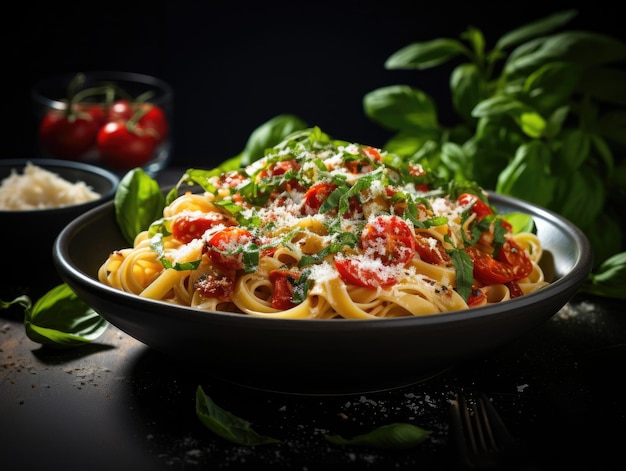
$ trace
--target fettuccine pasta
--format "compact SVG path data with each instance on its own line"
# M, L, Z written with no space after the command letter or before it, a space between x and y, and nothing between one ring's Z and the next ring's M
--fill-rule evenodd
M429 315L500 303L536 291L548 284L539 264L542 254L541 242L533 232L514 233L510 224L489 205L487 194L475 184L441 180L422 167L375 148L359 144L331 140L317 128L290 137L245 168L223 172L190 170L181 181L200 184L202 192L185 191L167 204L160 219L136 237L133 246L112 252L97 273L102 283L139 296L208 311L234 312L252 316L297 319L368 319Z

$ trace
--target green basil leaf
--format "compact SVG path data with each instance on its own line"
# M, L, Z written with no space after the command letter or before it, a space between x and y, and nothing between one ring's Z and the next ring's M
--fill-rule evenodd
M394 423L382 426L368 433L355 436L349 439L344 438L338 435L325 435L325 439L334 444L344 446L362 446L382 449L399 450L412 448L422 443L429 437L432 432L411 424L405 423Z
M524 82L523 89L524 93L528 96L533 106L542 111L548 112L566 103L570 97L576 90L579 83L580 75L580 68L574 64L566 62L554 62L549 63L530 73Z
M417 132L414 130L409 130L405 131L400 131L389 139L385 144L385 150L396 155L403 157L411 157L419 151L423 149L427 144L433 144L438 145L432 139L439 139L434 133L430 134L426 132Z
M254 446L268 444L280 443L280 440L261 435L252 429L251 423L228 412L216 405L208 395L206 395L202 387L198 386L196 393L196 415L206 427L219 436L227 440L240 445Z
M504 220L511 224L512 228L512 232L515 234L523 232L536 232L536 227L532 216L528 214L524 213L507 213L501 215Z
M556 183L555 179L550 173L549 165L551 158L551 152L547 146L538 141L533 141L527 145L522 145L518 150L512 162L500 173L496 187L496 192L509 195L547 207L553 197L553 193Z
M27 336L35 342L45 345L59 347L75 347L89 343L101 336L107 328L109 323L81 300L67 284L62 284L53 288L36 301L32 309L25 309L24 323Z
M622 240L623 240L622 228L620 226L620 220L614 216L603 213L598 215L597 219L583 229L590 242L593 249L594 269L609 258L623 250Z
M25 310L29 310L32 306L32 302L30 298L26 295L22 295L15 298L11 301L4 301L0 299L0 309L7 309L14 305L22 306Z
M297 131L307 128L307 124L299 118L293 115L283 114L275 117L266 122L254 130L249 137L245 147L240 156L241 166L246 166L264 156L265 150L273 147L282 142L284 138Z
M367 94L364 98L364 111L373 120L392 130L410 130L437 134L440 128L437 115L436 106L432 98L422 91L405 85L394 85L375 90Z
M513 30L502 36L496 43L496 49L502 50L516 45L551 32L557 28L566 24L574 18L579 13L575 10L568 10L559 12L539 20L527 24Z
M478 68L476 64L467 63L457 66L453 71L450 78L450 86L453 103L460 116L468 120L472 120L472 109L481 101L487 97L487 84Z
M459 295L466 301L468 300L471 293L473 281L473 262L467 253L462 250L452 250L450 254L452 262L455 268L456 274L456 289Z
M562 145L560 150L556 155L558 158L558 164L552 167L559 171L559 176L566 176L571 172L580 168L583 163L587 160L590 155L591 143L591 137L586 133L580 129L574 129L569 131L564 131L562 135Z
M604 181L591 167L585 166L569 174L561 176L556 182L554 189L554 195L549 207L580 227L583 228L596 223L597 218L602 212L606 198L606 186Z
M527 105L513 97L503 94L499 94L481 101L472 111L472 117L477 118L495 116L503 114L514 116L518 115L528 109Z
M426 69L434 67L444 63L460 55L471 56L471 51L456 39L440 38L428 41L412 43L402 48L394 53L385 61L385 69Z
M511 76L518 76L529 73L548 63L556 61L574 62L584 68L620 62L626 59L626 44L617 39L598 33L583 31L567 31L546 37L536 39L524 44L510 54L505 66L505 74Z
M136 236L143 230L147 230L153 221L163 216L163 210L165 206L165 197L157 181L152 178L142 168L136 168L126 173L119 184L114 197L115 212L116 220L126 241L132 245Z
M609 258L602 263L597 271L590 276L590 283L584 285L582 291L590 294L626 300L626 291L624 288L626 285L626 252L621 252Z

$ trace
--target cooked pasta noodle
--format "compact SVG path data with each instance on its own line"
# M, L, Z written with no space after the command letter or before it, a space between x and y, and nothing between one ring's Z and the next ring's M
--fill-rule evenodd
M214 171L187 173L180 182L201 184L201 192L184 191L168 203L161 218L137 236L132 247L113 251L97 273L101 282L136 295L208 311L223 311L262 317L297 319L370 319L426 315L468 309L509 300L535 291L549 284L539 266L543 246L534 232L515 233L504 215L497 214L484 191L475 184L444 181L422 167L372 147L332 140L317 128L291 137L247 167L218 174Z

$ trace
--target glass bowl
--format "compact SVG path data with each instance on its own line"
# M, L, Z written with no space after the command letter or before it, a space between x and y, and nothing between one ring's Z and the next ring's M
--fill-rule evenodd
M46 158L80 161L105 168L120 175L135 167L142 167L151 177L167 166L171 158L172 138L171 126L172 118L173 94L171 86L163 80L153 76L121 71L89 71L91 72L57 75L42 80L33 87L31 92L38 128L38 139L41 155Z

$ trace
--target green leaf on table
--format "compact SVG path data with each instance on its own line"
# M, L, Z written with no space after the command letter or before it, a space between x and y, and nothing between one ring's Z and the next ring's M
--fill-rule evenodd
M126 173L119 184L114 197L115 213L117 223L125 239L129 244L133 243L136 236L143 230L147 230L152 222L162 217L165 204L165 197L157 181L148 175L143 169L138 167Z
M412 448L422 443L429 437L432 432L411 424L405 423L394 423L382 426L366 434L358 435L348 439L342 437L338 435L325 435L326 440L336 445L349 446L362 446L383 449L391 449L400 450Z
M604 261L596 271L596 272L590 275L589 283L583 286L582 291L594 295L619 299L626 300L626 291L624 288L626 285L626 252L620 252Z
M36 301L31 310L27 305L25 311L24 324L27 336L35 342L45 345L59 347L75 347L89 343L101 336L107 328L109 323L81 300L67 284L62 284L53 288Z
M30 298L26 295L22 295L17 297L11 301L4 301L0 299L0 309L7 309L14 305L21 305L25 310L29 310L32 306L32 302Z
M228 412L216 405L208 395L206 395L202 387L198 386L196 393L196 413L201 422L212 431L221 437L236 444L251 446L280 443L280 440L270 437L261 435L252 429L251 423Z

